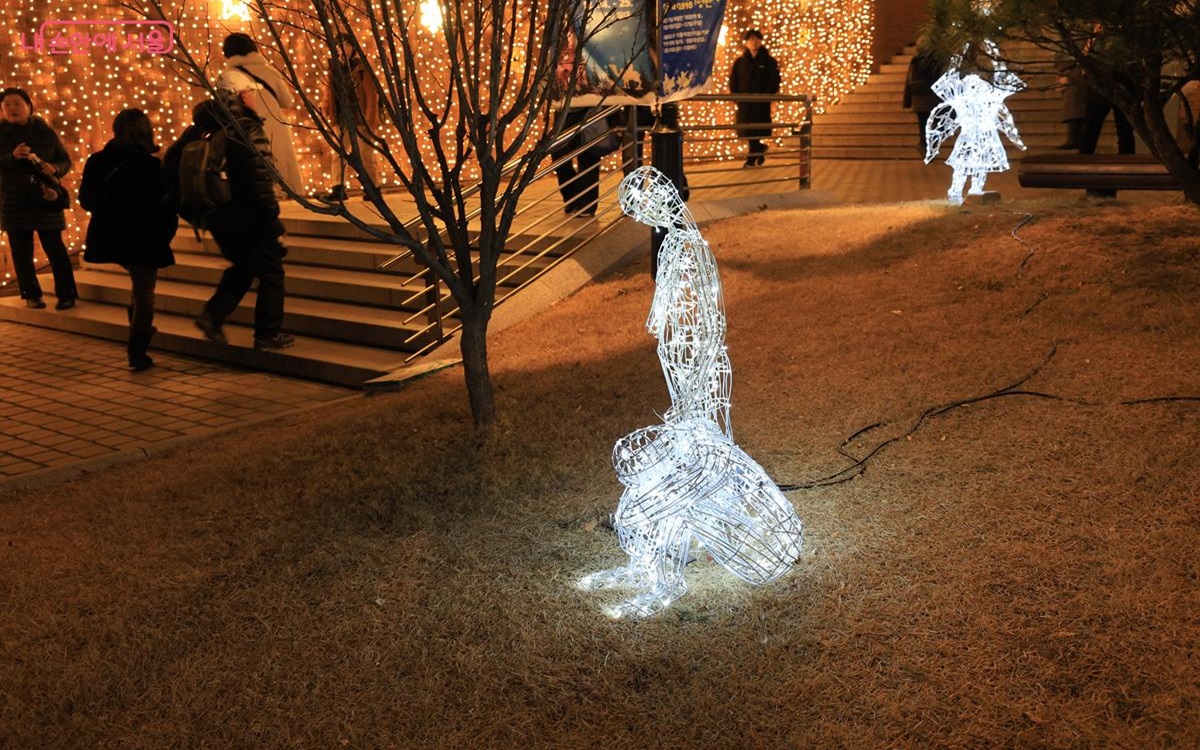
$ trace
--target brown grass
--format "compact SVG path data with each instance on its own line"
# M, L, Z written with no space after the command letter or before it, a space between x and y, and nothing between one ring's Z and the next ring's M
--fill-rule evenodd
M644 319L652 286L643 262L595 285L492 343L503 424L490 444L474 445L458 372L440 373L402 392L294 417L186 447L170 455L0 501L0 745L15 747L435 747L439 748L1192 747L1200 745L1199 404L1185 401L1122 407L1122 399L1200 394L1200 214L1183 206L1024 204L953 212L933 203L755 215L709 227L727 294L737 439L780 482L804 482L843 468L838 443L861 426L885 422L850 446L858 452L904 430L925 407L995 390L1033 368L1057 341L1057 353L1026 387L1093 404L1012 396L954 410L882 451L854 482L790 494L807 526L805 556L793 575L753 591L706 562L689 567L690 592L664 615L646 622L612 622L598 611L608 597L573 590L576 576L621 561L613 535L596 522L613 510L619 491L608 457L616 437L655 420L667 398ZM1009 235L1026 210L1035 216L1018 232L1034 252Z

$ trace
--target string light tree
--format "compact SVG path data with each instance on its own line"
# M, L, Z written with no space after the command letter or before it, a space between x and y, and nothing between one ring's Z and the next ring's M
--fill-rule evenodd
M984 186L988 173L1006 171L1009 167L1008 155L1000 138L1002 132L1017 148L1025 149L1010 111L1003 102L1009 96L1023 89L1026 85L1016 74L1008 70L995 45L988 40L981 46L993 61L994 68L991 83L975 73L961 74L962 54L952 57L950 69L932 85L933 91L944 101L931 112L926 129L926 165L936 158L943 142L960 130L954 148L945 163L953 168L952 182L947 194L948 201L953 205L962 205L964 185L970 180L969 194L985 195Z
M323 148L337 155L363 187L362 201L321 201L289 189L289 196L310 211L340 217L375 238L413 255L449 292L459 310L461 351L469 401L475 423L483 435L497 419L487 356L487 332L496 291L497 265L516 215L518 199L535 178L561 128L551 110L554 92L548 84L565 65L569 106L582 45L567 45L570 22L582 8L589 20L577 37L585 42L612 22L613 13L588 13L590 0L435 0L440 24L420 23L433 6L417 0L385 0L363 5L347 0L247 0L258 37L268 42ZM331 119L297 59L330 61L324 74L347 77L351 56L365 57L366 84L379 94L379 123L368 122L349 82L339 87L338 120ZM383 195L384 180L375 181L364 167L363 153L370 148L381 171L402 187L418 217L412 226ZM174 60L191 80L212 86L203 66L181 42ZM171 17L164 0L144 0L145 13L153 17Z
M732 369L724 341L726 326L722 290L715 258L670 179L652 167L641 167L624 178L618 191L622 209L636 221L667 230L659 255L656 286L647 327L658 340L657 349L672 401L661 424L636 430L617 442L612 456L619 480L626 486L614 517L619 544L629 557L627 565L585 576L577 584L582 589L629 588L639 592L609 610L612 617L647 617L663 610L687 590L684 572L695 541L729 572L754 586L768 583L787 573L800 555L803 527L793 507L762 468L733 442L730 418Z

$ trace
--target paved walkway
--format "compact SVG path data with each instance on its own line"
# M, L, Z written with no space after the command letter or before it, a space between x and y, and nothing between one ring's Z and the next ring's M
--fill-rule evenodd
M51 480L73 467L98 465L147 454L184 438L213 432L303 409L309 406L359 395L355 391L223 366L152 350L157 366L139 374L125 368L124 347L114 342L0 321L0 493L31 481Z

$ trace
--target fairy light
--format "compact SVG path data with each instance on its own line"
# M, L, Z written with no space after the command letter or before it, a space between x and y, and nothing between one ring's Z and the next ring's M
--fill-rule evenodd
M442 11L438 0L423 0L420 5L420 22L430 33L436 33L440 31L442 27L443 21Z
M713 91L725 91L728 73L734 62L743 52L742 33L754 27L763 32L766 46L780 64L782 94L808 94L816 98L814 112L823 112L843 96L866 82L872 65L871 45L874 34L874 3L869 0L728 0L713 73ZM733 125L735 106L705 106L682 106L680 116L683 126L708 125ZM745 159L745 143L733 140L688 144L688 158ZM800 121L804 114L803 104L781 102L774 105L772 113L774 121Z
M190 123L192 106L209 94L179 75L165 57L128 49L91 46L85 54L59 55L22 49L16 44L22 32L28 40L45 20L131 21L141 17L117 0L24 0L9 9L5 55L0 56L0 81L27 89L34 100L37 115L46 119L63 140L74 165L64 182L75 195L84 161L110 139L112 118L123 109L137 106L151 116L157 143L168 147ZM723 89L725 75L742 50L741 32L750 27L762 29L771 52L781 63L783 93L809 93L818 97L818 112L865 81L869 71L873 15L871 0L730 0L714 70L716 89ZM263 23L255 17L253 0L167 0L176 32L185 46L198 60L211 59L208 76L214 80L222 67L221 42L230 31L245 31L255 37L268 61L279 66L280 58ZM283 47L297 70L303 90L319 107L327 94L329 54L322 41L311 36L311 4L307 0L286 0L271 4L272 13L286 22L277 25ZM414 57L424 82L443 82L447 72L439 0L406 0L405 4L421 33L413 35ZM292 132L302 176L299 192L316 193L334 184L336 167L322 138L312 130L299 128ZM687 124L732 124L733 106L684 106L681 116ZM741 158L739 143L693 143L690 157ZM69 247L80 248L88 216L76 205L69 211L65 239ZM378 70L378 54L369 40L369 25L360 13L351 12L352 30L364 43L369 65ZM403 168L407 168L403 144L395 127L383 127L379 130ZM513 11L520 24L545 7L534 0L516 0ZM776 104L775 120L799 119L800 105ZM433 142L421 142L422 157L428 164L437 160ZM518 66L528 58L523 48L505 49ZM380 182L386 186L398 184L398 179L383 168ZM468 163L461 174L466 181L477 177L477 168ZM299 108L288 113L303 126L308 115ZM454 127L446 127L447 145L453 147ZM6 239L0 235L0 245L7 265ZM533 44L541 44L539 24Z
M250 9L243 0L222 0L221 18L226 21L235 20L245 22L250 21Z

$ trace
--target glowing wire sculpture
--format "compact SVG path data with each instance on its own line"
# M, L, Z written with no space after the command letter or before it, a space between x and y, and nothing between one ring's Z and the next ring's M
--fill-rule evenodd
M721 286L714 256L673 184L659 170L643 166L624 178L618 196L623 210L638 222L668 230L659 255L656 288L646 328L658 338L658 353L672 401L662 424L636 430L615 443L613 459L617 477L626 486L614 517L619 546L630 556L626 566L585 576L578 585L585 590L626 587L642 590L608 612L614 617L646 617L663 610L686 591L685 569L694 540L732 574L754 585L769 583L787 572L798 558L802 543L802 524L791 505L764 470L733 442L730 420L732 371L724 341L726 327Z
M1001 131L1017 148L1025 149L1008 107L1003 103L1005 98L1025 88L1024 82L1014 73L1008 71L992 42L985 42L985 48L996 61L991 83L974 74L962 76L959 69L961 58L956 55L949 70L932 85L933 90L943 101L931 112L926 129L926 151L925 160L927 164L937 156L943 142L952 136L955 130L961 130L946 164L953 168L952 182L947 195L948 202L957 205L963 202L962 191L967 179L971 180L969 194L982 194L988 172L1005 172L1010 166L1000 135Z

